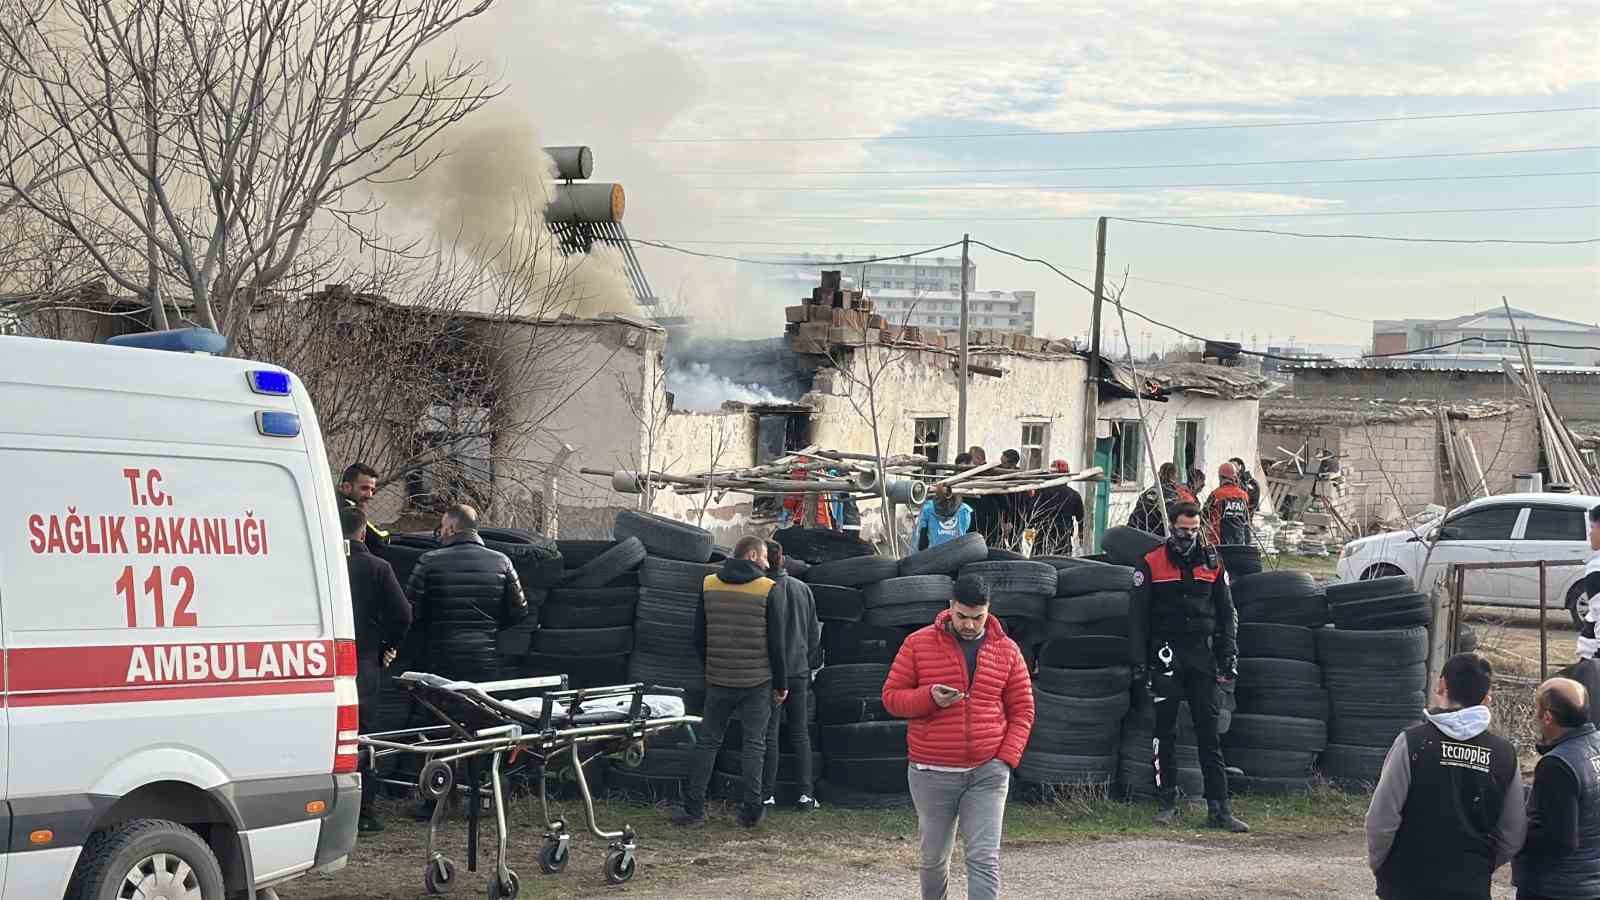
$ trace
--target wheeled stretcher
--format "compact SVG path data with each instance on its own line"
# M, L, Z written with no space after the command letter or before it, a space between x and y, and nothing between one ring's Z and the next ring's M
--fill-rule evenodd
M570 761L590 834L610 843L603 870L608 883L623 884L635 874L635 832L627 824L617 831L602 830L596 823L592 793L584 773L584 764L600 756L617 754L634 766L644 756L647 736L672 728L700 724L700 717L685 715L681 689L639 683L569 691L565 675L477 683L451 680L427 673L408 672L395 678L420 706L438 718L438 725L358 736L369 778L374 777L379 760L404 753L424 756L416 786L433 804L423 882L430 894L445 894L455 886L455 865L438 848L439 827L447 811L447 799L456 789L456 763L488 760L488 793L497 824L497 855L488 895L491 900L509 900L519 893L518 875L507 865L508 836L505 809L504 767L525 759L537 784L545 835L539 859L542 872L553 875L566 867L570 837L565 819L550 814L544 775L547 765ZM469 817L469 853L476 855L477 805L483 795L478 783L463 786L471 798L473 815ZM529 699L507 699L504 695L543 691ZM411 781L384 780L388 783L411 787Z

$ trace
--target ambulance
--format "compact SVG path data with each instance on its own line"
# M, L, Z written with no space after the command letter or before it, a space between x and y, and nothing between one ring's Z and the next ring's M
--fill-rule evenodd
M224 345L216 333L193 329L112 339L115 346L0 336L0 694L0 841L0 898L7 900L150 898L193 900L275 897L273 886L310 872L341 869L355 843L359 803L354 627L334 487L315 413L299 379L277 367L215 355Z

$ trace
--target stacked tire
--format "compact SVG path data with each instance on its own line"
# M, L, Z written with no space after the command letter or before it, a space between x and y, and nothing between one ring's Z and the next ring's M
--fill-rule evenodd
M1321 758L1320 769L1330 780L1342 786L1362 789L1377 782L1385 756L1398 733L1419 722L1426 703L1425 687L1428 640L1425 626L1367 630L1340 628L1321 629L1317 636L1318 653L1323 665L1330 701L1329 744Z
M1223 742L1227 764L1243 771L1244 775L1230 777L1229 788L1236 793L1297 793L1309 790L1317 758L1327 745L1328 696L1316 658L1316 629L1294 624L1241 622L1238 631L1240 677L1235 690L1236 708Z
M1020 781L1046 786L1087 785L1109 788L1116 778L1123 720L1130 708L1131 667L1123 665L1078 668L1041 666L1034 681L1035 723L1016 774Z
M1317 629L1328 622L1328 600L1324 591L1308 573L1292 570L1275 570L1240 576L1230 576L1232 598L1240 622L1291 625Z
M581 562L550 593L537 617L538 626L522 649L526 657L514 664L519 675L568 675L570 687L581 688L620 683L626 680L628 654L632 651L636 596L635 571L644 556L643 545L634 538L613 543ZM508 648L502 633L502 654L509 654L519 648Z
M991 559L964 565L959 571L960 577L973 576L982 578L990 590L990 614L1000 619L1008 636L1017 644L1031 671L1035 663L1039 647L1051 637L1047 625L1048 607L1056 592L1058 577L1056 568L1047 562L1019 559Z
M890 716L882 705L882 688L894 656L911 627L852 626L851 637L845 638L836 633L831 644L837 652L844 646L854 646L854 652L842 652L834 658L882 661L838 662L831 660L817 675L813 684L822 753L818 793L825 802L848 808L897 808L911 805L907 778L907 722Z

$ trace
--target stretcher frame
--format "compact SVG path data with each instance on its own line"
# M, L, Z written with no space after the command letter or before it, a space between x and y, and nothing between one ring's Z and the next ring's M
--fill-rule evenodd
M567 676L560 675L481 682L453 681L431 673L405 672L394 680L443 724L357 736L367 777L376 777L378 760L406 753L424 757L417 782L381 778L383 783L418 788L422 795L436 802L430 819L424 881L429 894L443 894L454 888L455 866L438 848L439 828L448 810L447 798L456 791L454 764L489 758L489 791L497 826L496 862L489 893L491 900L516 898L520 881L507 862L508 842L502 765L525 754L535 762L545 842L540 854L540 869L550 875L566 868L570 837L565 817L551 817L544 775L546 766L563 757L571 761L588 831L596 838L609 842L605 865L605 880L616 885L630 880L635 870L636 835L630 824L612 832L598 826L584 766L598 756L621 753L628 764L637 765L644 755L646 736L674 727L699 725L700 716L649 717L644 701L648 695L683 696L680 688L635 683L587 689L569 689ZM475 867L479 802L484 795L474 776L472 785L458 786L471 797L468 837L469 860ZM537 713L495 695L542 690ZM586 701L631 697L627 711L584 711ZM594 751L584 760L582 749Z

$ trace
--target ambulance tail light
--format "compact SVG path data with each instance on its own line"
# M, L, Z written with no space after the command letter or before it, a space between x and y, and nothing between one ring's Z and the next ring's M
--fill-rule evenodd
M336 717L336 732L333 767L333 774L349 774L359 771L359 708L357 683L358 659L355 641L340 641L334 643L335 676L334 683L337 706Z

